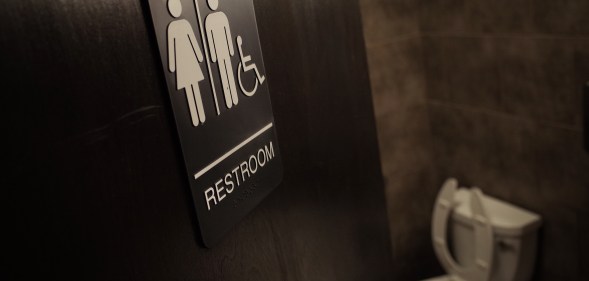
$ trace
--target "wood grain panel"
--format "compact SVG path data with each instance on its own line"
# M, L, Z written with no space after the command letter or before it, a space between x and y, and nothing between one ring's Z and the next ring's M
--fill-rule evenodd
M389 277L390 257L388 231L371 101L358 8L355 0L255 0L256 10L285 171L284 182L216 247L210 250L201 247L181 154L159 61L146 3L138 0L66 1L20 0L6 2L0 12L0 48L4 56L0 65L5 103L5 138L8 144L2 154L9 168L2 180L7 200L8 260L2 270L3 280L23 280L35 277L50 280L385 280Z

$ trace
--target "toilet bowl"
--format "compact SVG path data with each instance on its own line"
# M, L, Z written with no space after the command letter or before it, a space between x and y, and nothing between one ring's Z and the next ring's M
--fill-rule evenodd
M432 240L435 252L447 275L425 280L432 281L452 280L457 281L530 281L536 254L537 231L542 222L540 216L484 194L477 188L458 188L458 182L454 179L450 179L445 182L436 199L432 221Z

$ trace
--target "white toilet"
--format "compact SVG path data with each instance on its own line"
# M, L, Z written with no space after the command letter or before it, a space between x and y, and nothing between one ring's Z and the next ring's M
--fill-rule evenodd
M445 280L464 281L530 281L535 261L536 251L537 230L541 224L540 216L507 203L483 194L478 188L458 188L458 182L454 179L449 179L444 184L436 200L432 222L432 240L435 252L440 262L449 275L433 278L425 281L441 281Z

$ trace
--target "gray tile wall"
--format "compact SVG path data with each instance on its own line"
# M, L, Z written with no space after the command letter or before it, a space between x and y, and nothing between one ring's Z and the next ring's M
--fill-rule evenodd
M360 0L364 21L364 29L379 138L383 174L385 178L393 257L394 280L419 280L442 273L431 247L429 227L431 218L431 207L437 192L436 178L432 158L433 146L430 135L426 94L425 71L423 60L422 40L419 30L419 12L417 2L412 0Z
M582 85L589 77L589 0L552 1L512 0L457 1L439 0L422 0L420 18L426 81L426 92L434 151L434 165L440 183L446 176L455 176L468 185L478 185L488 194L503 199L541 214L545 220L539 245L540 249L535 280L583 280L588 266L587 232L589 205L589 155L583 150L581 120Z
M408 264L424 258L430 266L429 220L434 194L446 177L457 177L463 184L479 186L488 194L511 202L541 214L545 220L540 237L540 254L534 280L585 280L589 265L589 154L582 149L581 104L583 82L589 81L589 0L423 0L417 1L387 0L360 0L365 20L365 32L381 148L384 175L386 179L393 250L401 280L417 280L418 271L433 272L440 269L436 266L415 268Z

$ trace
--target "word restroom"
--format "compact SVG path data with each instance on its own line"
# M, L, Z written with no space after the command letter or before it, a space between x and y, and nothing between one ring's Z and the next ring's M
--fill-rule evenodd
M204 191L204 194L208 210L215 206L232 194L235 188L238 187L262 168L275 157L273 143L271 142L258 150L257 153L250 155L247 160L244 161L217 181L215 182L214 187L210 187Z

